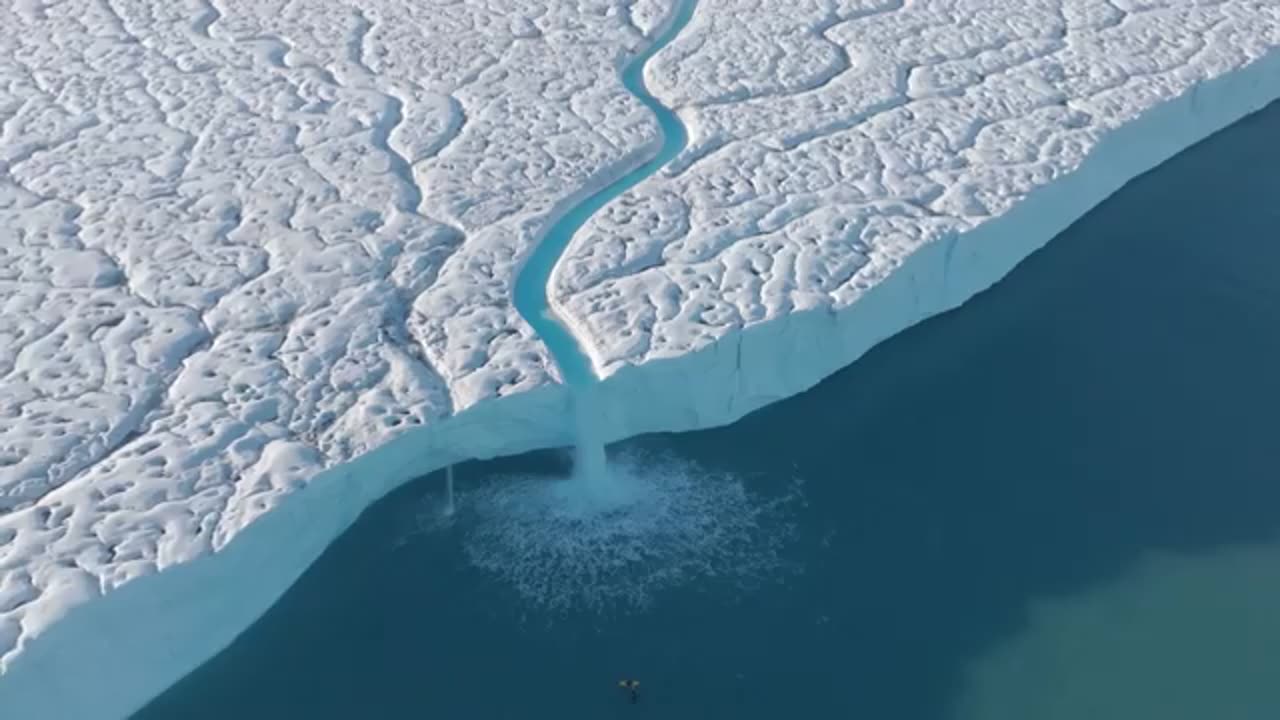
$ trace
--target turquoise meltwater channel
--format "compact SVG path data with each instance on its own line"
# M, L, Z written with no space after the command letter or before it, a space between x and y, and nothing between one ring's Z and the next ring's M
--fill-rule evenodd
M697 3L693 0L685 0L677 5L674 15L645 51L630 60L622 74L622 84L656 116L662 135L661 147L655 156L572 207L552 225L516 279L514 301L519 312L538 334L552 355L567 385L576 390L591 386L597 378L591 360L566 325L554 312L548 300L548 283L556 265L574 237L587 221L610 202L658 171L677 156L687 145L688 134L680 119L649 92L644 81L644 70L649 60L676 38L693 17Z

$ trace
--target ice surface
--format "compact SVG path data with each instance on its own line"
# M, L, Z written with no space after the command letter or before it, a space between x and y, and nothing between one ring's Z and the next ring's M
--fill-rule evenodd
M608 4L480 3L68 0L0 6L0 514L0 666L8 669L24 647L72 608L135 579L213 552L312 478L405 432L469 408L481 400L549 384L547 356L508 301L514 272L548 214L562 201L650 145L657 128L616 78L615 63L645 40L623 11ZM419 467L448 460L439 452L418 459Z
M262 611L357 513L391 487L448 462L566 442L565 401L546 351L510 303L515 275L551 219L652 153L659 127L616 75L670 14L671 2L229 0L36 0L0 6L0 657L0 708L19 717L119 717L216 650ZM552 299L606 378L602 437L717 424L811 385L887 336L980 290L1129 178L1280 95L1280 5L1256 0L839 0L781 3L702 0L692 24L648 66L647 87L687 123L691 145L671 166L606 207L578 236L553 278Z
M661 100L678 109L692 131L689 148L668 172L652 177L594 218L571 246L554 279L554 304L576 325L601 373L701 350L736 331L804 310L838 311L855 303L925 245L959 237L1007 215L1023 198L1075 171L1111 131L1206 80L1258 60L1280 40L1280 5L1246 2L969 1L904 3L894 0L788 3L787 12L764 12L756 0L704 0L695 21L653 66L650 87ZM939 281L963 284L963 257L953 257ZM988 249L975 242L959 242L955 254L978 258ZM923 298L918 316L937 311Z

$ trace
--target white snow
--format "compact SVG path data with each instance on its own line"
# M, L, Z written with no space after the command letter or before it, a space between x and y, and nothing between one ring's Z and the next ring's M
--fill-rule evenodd
M0 714L49 718L121 717L214 652L262 612L367 504L411 477L455 461L569 442L564 399L545 350L509 302L515 274L551 217L652 150L659 129L615 74L669 13L671 2L437 2L306 0L65 0L0 6L0 656ZM605 375L606 437L719 424L813 384L884 338L981 290L1128 179L1280 95L1280 6L1261 0L837 0L798 2L702 0L692 25L649 66L648 86L687 122L692 143L674 166L617 200L583 230L553 279L553 297Z

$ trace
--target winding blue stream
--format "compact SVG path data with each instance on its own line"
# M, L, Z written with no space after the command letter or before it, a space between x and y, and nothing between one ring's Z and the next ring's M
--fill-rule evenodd
M590 385L596 378L591 361L567 327L556 315L548 300L548 283L555 266L577 232L596 213L611 201L656 172L679 154L687 145L687 132L676 114L653 97L646 88L643 76L646 63L683 31L695 12L696 0L684 0L677 5L674 17L643 53L632 59L622 73L623 86L656 115L663 139L661 149L653 158L588 197L572 208L553 224L516 279L514 298L515 306L544 342L558 366L566 384L576 388Z

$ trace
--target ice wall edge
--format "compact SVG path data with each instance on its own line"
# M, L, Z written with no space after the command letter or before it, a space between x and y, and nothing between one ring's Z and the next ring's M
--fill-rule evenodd
M243 531L221 551L135 581L73 610L27 647L0 679L0 708L5 717L79 720L125 717L227 645L264 612L366 507L401 484L451 463L567 444L566 393L559 384L485 402L445 420L411 432L342 466L326 471ZM1105 136L1075 172L1031 193L1001 218L923 247L857 302L843 310L798 312L730 334L719 342L688 355L620 369L601 383L606 437L615 440L653 431L681 431L727 424L771 402L806 390L887 338L932 315L951 309L996 282L1021 261L1134 177L1280 97L1280 51L1273 51L1250 65L1202 83Z

